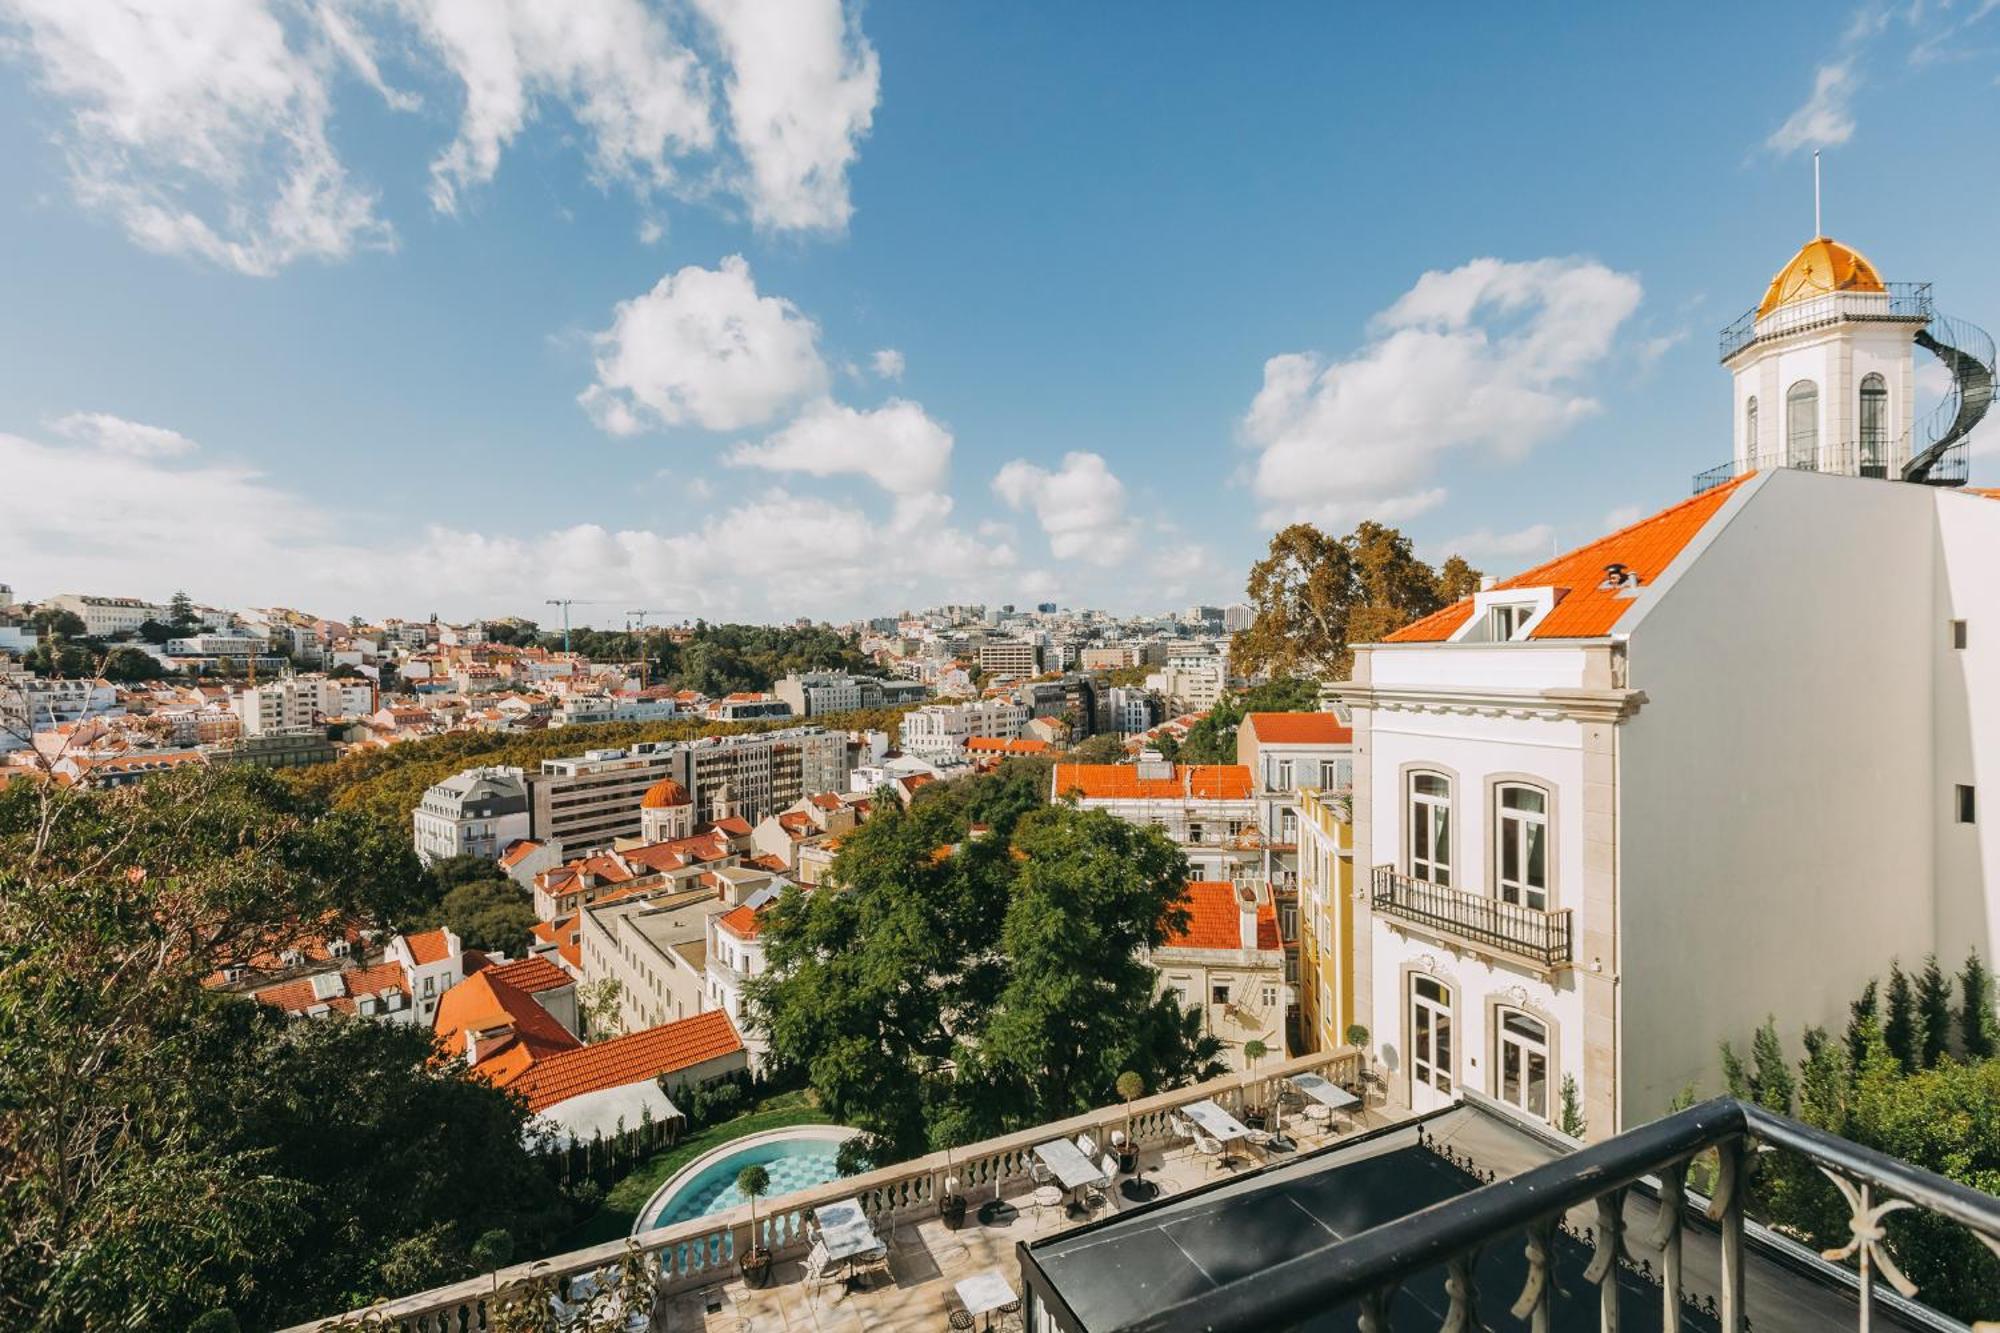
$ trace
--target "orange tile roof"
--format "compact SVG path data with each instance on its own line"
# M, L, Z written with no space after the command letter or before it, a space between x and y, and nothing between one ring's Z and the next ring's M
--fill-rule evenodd
M520 839L510 844L499 858L499 864L504 869L510 869L541 848L541 843L531 839Z
M405 941L416 964L420 966L442 961L449 956L449 944L444 927L433 930L405 936Z
M339 973L343 981L343 994L327 999L321 999L314 994L312 977L303 977L274 985L252 992L256 1000L292 1014L302 1014L315 1005L324 1004L336 1011L351 1015L357 1013L356 996L364 994L374 994L385 988L395 988L407 996L409 992L406 975L400 964L389 962L373 966L349 969Z
M1243 947L1236 885L1226 881L1195 881L1188 884L1183 901L1188 909L1187 925L1178 931L1170 931L1163 943L1164 947L1203 949L1237 950Z
M1633 602L1623 589L1603 587L1607 565L1620 563L1639 578L1641 588L1656 581L1737 488L1756 474L1750 473L1670 507L1650 517L1495 585L1496 589L1553 587L1558 590L1555 605L1528 632L1531 639L1593 638L1608 635ZM1386 642L1441 642L1450 638L1472 616L1473 600L1469 597L1387 635Z
M726 930L740 938L750 940L757 938L759 930L759 919L756 910L746 905L739 905L720 917L718 923L719 927Z
M1248 714L1244 722L1252 727L1259 742L1270 744L1305 744L1336 745L1351 744L1353 738L1351 728L1341 723L1335 714L1328 712L1309 712L1287 713L1260 712Z
M1136 765L1114 764L1056 764L1053 790L1060 796L1075 791L1085 799L1250 800L1253 778L1247 765L1175 765L1173 778L1140 778Z
M1275 908L1272 903L1264 903L1259 906L1257 914L1257 938L1256 947L1260 950L1276 950L1282 947Z
M528 993L495 977L499 969L483 970L445 991L432 1026L444 1058L464 1058L467 1033L505 1026L513 1027L513 1036L494 1041L489 1050L482 1051L475 1070L502 1087L512 1078L541 1058L578 1047L581 1043ZM505 1054L513 1057L498 1064L491 1063Z
M1049 753L1053 748L1049 741L1033 738L1006 739L994 737L970 737L963 743L966 751L977 752L1036 755Z
M573 979L560 968L540 957L529 957L492 967L491 974L495 980L503 982L531 995L546 990L559 988L574 984Z
M725 1011L712 1010L672 1023L539 1059L511 1082L526 1097L531 1111L539 1112L580 1095L645 1081L741 1051L744 1045Z

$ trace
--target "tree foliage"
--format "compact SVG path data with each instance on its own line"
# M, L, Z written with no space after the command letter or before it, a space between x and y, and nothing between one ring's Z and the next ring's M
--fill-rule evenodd
M1906 1071L1914 1071L1919 1065L1919 1042L1913 990L1908 977L1896 962L1892 960L1886 994L1886 1016L1883 1026L1883 1033L1889 1052Z
M489 877L460 882L446 891L433 920L459 935L463 947L505 953L516 958L524 956L531 939L530 930L539 921L530 896L509 879L492 877L488 866Z
M1961 1000L1957 1015L1962 1050L1968 1059L1984 1059L2000 1053L2000 1040L1996 1040L1995 1000L1991 978L1978 954L1974 952L1968 956L1959 976Z
M1099 813L1046 805L1046 765L947 784L950 794L880 811L847 840L832 870L842 891L784 895L763 930L770 970L751 984L752 1002L768 1029L775 1064L804 1073L831 1114L878 1137L891 1156L913 1154L1042 1122L1114 1100L1120 1071L1138 1072L1148 1087L1170 1086L1207 1071L1216 1047L1170 997L1155 998L1153 975L1135 952L1159 941L1186 888L1186 862L1164 836Z
M422 1248L460 1277L468 1222L518 1210L524 1231L560 1203L522 1145L523 1108L502 1093L427 1062L428 1033L358 1020L297 1023L201 984L218 969L352 921L401 921L424 900L424 877L405 841L354 815L330 812L258 769L179 769L122 789L67 788L26 780L0 792L0 1161L0 1324L16 1328L182 1327L207 1310L233 1308L248 1326L276 1326L387 1291L389 1257Z
M1301 677L1283 677L1254 686L1239 695L1226 697L1190 728L1186 736L1167 757L1188 764L1232 764L1236 762L1238 729L1244 717L1253 712L1311 712L1318 708L1318 687L1314 681Z
M1398 530L1365 520L1350 535L1338 538L1308 523L1291 524L1273 536L1266 556L1251 568L1246 591L1255 615L1251 625L1234 638L1231 660L1235 670L1325 678L1344 678L1352 663L1352 643L1372 642L1478 588L1479 572L1455 555L1436 571L1416 555L1409 541Z

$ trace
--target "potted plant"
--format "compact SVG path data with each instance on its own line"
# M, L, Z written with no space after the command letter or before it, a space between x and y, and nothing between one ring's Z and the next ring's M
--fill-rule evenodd
M768 1192L771 1182L767 1169L758 1163L743 1167L736 1179L737 1187L749 1201L751 1210L751 1246L739 1261L742 1274L747 1284L754 1288L761 1287L768 1279L772 1266L772 1256L768 1247L764 1245L756 1214L756 1200Z
M1262 1040L1254 1038L1245 1043L1243 1049L1248 1068L1246 1078L1254 1077L1257 1061L1268 1053L1269 1048ZM1246 1108L1243 1119L1251 1128L1264 1129L1265 1113L1262 1106Z
M1134 1174L1138 1165L1138 1150L1133 1138L1130 1104L1145 1093L1144 1080L1136 1071L1125 1071L1118 1076L1115 1082L1115 1089L1126 1104L1126 1126L1115 1142L1120 1172L1124 1174Z
M944 1180L944 1191L939 1204L939 1212L948 1229L957 1230L962 1227L967 1205L959 1178L952 1176Z

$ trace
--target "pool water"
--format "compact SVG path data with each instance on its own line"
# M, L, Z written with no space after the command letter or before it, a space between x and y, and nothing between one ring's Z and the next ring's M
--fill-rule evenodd
M673 1191L647 1225L657 1228L736 1208L748 1202L736 1185L736 1177L745 1166L762 1164L772 1179L767 1197L775 1197L828 1182L839 1177L836 1161L837 1141L824 1138L800 1138L764 1142L721 1157Z

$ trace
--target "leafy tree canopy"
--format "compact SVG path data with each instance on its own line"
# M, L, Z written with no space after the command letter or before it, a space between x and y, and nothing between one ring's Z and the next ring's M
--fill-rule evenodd
M1208 1072L1217 1048L1170 996L1155 997L1152 973L1134 954L1159 940L1186 889L1187 863L1162 834L1098 813L1047 805L1045 764L948 784L949 794L916 801L908 812L887 804L846 842L832 870L842 890L786 894L763 931L771 970L752 983L752 1001L768 1026L775 1061L805 1074L831 1114L878 1137L891 1157L997 1134L1114 1101L1120 1071L1137 1071L1151 1088L1170 1086Z
M1365 520L1350 535L1338 538L1308 523L1293 524L1275 533L1266 556L1251 567L1246 590L1255 615L1251 625L1236 636L1232 646L1232 667L1247 674L1260 670L1324 678L1344 678L1352 663L1350 644L1372 642L1474 590L1481 575L1456 555L1435 570L1416 555L1408 539L1397 530Z
M405 841L354 815L329 811L259 769L177 769L132 787L105 790L20 781L0 790L0 1074L0 1194L8 1224L0 1236L0 1325L37 1328L184 1327L207 1309L233 1308L245 1326L277 1326L386 1293L407 1276L460 1277L475 1223L560 1222L561 1203L523 1146L524 1108L503 1093L427 1062L428 1033L364 1020L294 1021L201 984L213 972L347 919L398 922L424 901L424 877Z
M518 886L507 879L491 877L492 866L486 866L489 877L459 882L445 893L434 920L456 932L464 947L505 953L514 958L524 956L531 938L530 932L538 919L530 897Z

